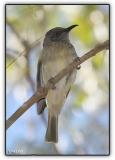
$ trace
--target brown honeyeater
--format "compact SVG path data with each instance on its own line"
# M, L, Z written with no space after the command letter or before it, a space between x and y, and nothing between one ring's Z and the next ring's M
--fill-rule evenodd
M74 46L71 43L69 39L69 32L75 27L79 25L73 25L67 28L57 27L52 29L47 32L44 39L42 52L38 61L37 72L37 88L41 87L39 86L44 86L47 82L47 81L56 75L63 69L69 65L77 56ZM55 143L58 142L58 118L62 108L70 90L71 86L75 80L77 70L75 69L70 73L65 76L56 84L54 89L49 90L46 99L41 100L38 104L37 106L37 110L38 114L42 113L45 107L47 106L48 110L48 125L46 133L46 141Z

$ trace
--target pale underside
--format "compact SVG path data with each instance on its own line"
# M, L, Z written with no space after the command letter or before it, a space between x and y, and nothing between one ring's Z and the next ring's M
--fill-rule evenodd
M49 46L43 50L42 57L44 59L42 64L41 69L42 81L45 85L49 79L53 77L63 69L74 60L74 59L77 56L74 49L72 45L70 43L69 45L64 43L58 44L58 45L54 43L54 45L50 46ZM55 86L57 88L49 90L48 93L47 98L46 96L48 106L48 110L51 110L52 113L58 115L60 111L63 106L66 99L68 93L75 79L76 74L76 70L73 70L75 71L71 73L66 76L59 81ZM47 60L46 58L47 55Z

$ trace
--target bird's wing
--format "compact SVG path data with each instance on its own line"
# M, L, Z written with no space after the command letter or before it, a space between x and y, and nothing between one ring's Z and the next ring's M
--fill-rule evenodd
M43 82L42 73L42 63L41 59L39 59L37 67L37 78L36 76L37 84L37 89L42 86L43 86ZM43 112L46 106L46 101L47 100L43 99L37 103L37 113L40 114Z
M37 80L36 78L37 82L37 89L42 86L43 82L42 77L42 65L41 60L38 61L37 70Z
M68 74L66 78L66 97L67 97L69 93L71 88L71 84L73 84L76 76L76 72L77 73L75 69L74 71Z

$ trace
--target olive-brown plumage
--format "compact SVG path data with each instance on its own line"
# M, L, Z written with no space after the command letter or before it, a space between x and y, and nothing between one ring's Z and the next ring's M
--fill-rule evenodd
M40 57L38 62L37 75L37 87L41 86L47 83L47 81L53 77L72 62L77 56L76 52L72 44L70 43L69 38L69 34L70 30L76 26L78 25L74 25L67 28L62 28L60 27L54 28L46 33L43 45L43 49ZM38 113L42 113L46 105L46 101L47 101L48 113L48 125L46 133L46 141L55 143L58 142L58 117L60 113L68 94L71 87L75 79L76 75L76 70L74 70L74 71L63 78L55 85L55 89L51 89L48 93L46 99L42 100L42 102L38 104Z

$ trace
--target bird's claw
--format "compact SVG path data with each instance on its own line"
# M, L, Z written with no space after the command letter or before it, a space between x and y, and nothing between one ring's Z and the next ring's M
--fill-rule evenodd
M56 89L56 87L54 83L54 78L51 78L49 81L49 82L52 86L52 89Z
M81 62L79 57L78 56L76 60L78 63L78 61ZM79 64L77 67L77 69L78 71L81 67Z

